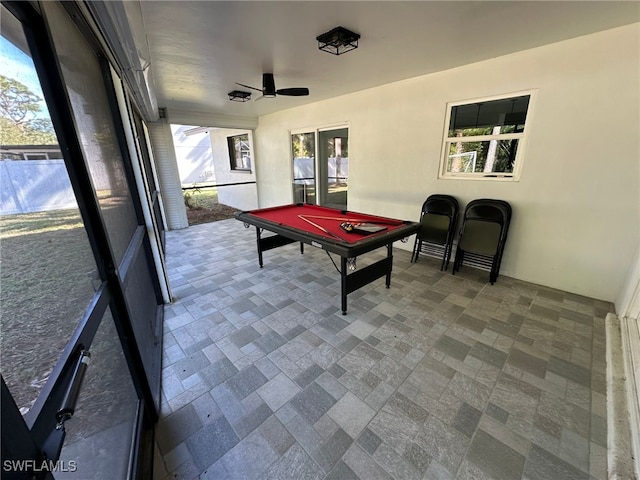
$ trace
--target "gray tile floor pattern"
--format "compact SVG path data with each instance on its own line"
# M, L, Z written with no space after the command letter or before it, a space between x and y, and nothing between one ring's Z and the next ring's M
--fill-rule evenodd
M339 275L324 251L309 246L302 257L296 244L265 252L265 269L258 269L254 230L233 219L167 233L167 267L176 302L166 307L161 418L156 429L155 479L390 479L559 480L606 479L606 422L604 318L611 304L501 276L494 286L487 284L488 273L466 267L456 276L438 271L438 261L422 256L417 264L410 264L410 253L396 247L391 288L386 290L382 279L349 295L348 316L339 312Z

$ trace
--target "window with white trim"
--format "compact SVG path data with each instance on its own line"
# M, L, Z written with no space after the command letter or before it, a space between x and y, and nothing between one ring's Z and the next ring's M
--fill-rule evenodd
M251 153L248 134L241 134L227 137L228 148L231 168L232 171L242 171L251 172Z
M522 155L530 118L530 113L534 91L473 101L455 102L447 104L446 128L443 143L443 150L440 167L440 178L501 179L517 179L522 166Z

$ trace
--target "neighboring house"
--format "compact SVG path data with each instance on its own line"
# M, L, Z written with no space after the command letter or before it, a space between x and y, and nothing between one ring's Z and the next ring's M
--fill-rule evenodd
M254 162L253 133L249 130L217 128L211 128L208 135L211 144L218 188L218 199L219 203L243 210L258 208L258 195Z
M171 129L173 136L173 141L180 178L181 187L190 187L196 185L210 185L215 183L215 172L212 155L211 146L208 135L198 127L187 125L171 125Z
M190 188L196 186L216 186L218 190L218 203L244 210L258 207L255 169L252 162L253 152L252 133L248 130L200 127L185 125L171 125L171 130L180 180L181 188Z
M62 154L58 145L0 145L0 158L3 160L40 160L63 159Z

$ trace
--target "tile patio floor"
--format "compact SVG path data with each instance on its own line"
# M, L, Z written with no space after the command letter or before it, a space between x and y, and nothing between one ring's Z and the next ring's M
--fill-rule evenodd
M606 479L605 314L613 308L610 304L501 276L493 287L487 283L488 274L465 266L456 276L438 271L439 262L423 256L417 264L410 264L410 253L396 247L391 288L386 290L383 278L349 295L348 316L339 314L339 275L324 251L308 246L303 257L295 244L265 253L265 269L258 269L254 227L248 230L234 219L167 232L167 262L175 303L166 307L161 421L156 428L155 479L394 479L555 480Z

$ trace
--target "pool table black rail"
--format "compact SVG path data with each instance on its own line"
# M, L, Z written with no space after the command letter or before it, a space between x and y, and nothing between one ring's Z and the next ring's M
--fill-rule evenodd
M351 243L346 241L342 242L336 239L306 231L302 232L298 229L290 227L284 224L264 219L254 215L246 211L236 213L235 218L240 221L274 233L284 238L265 237L261 239L263 251L297 241L315 246L345 258L352 258L382 247L416 233L420 229L420 224L416 222L404 221L402 226L391 229L373 236L368 236L356 242Z

